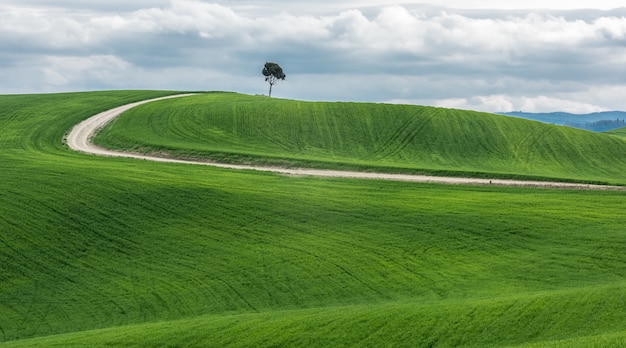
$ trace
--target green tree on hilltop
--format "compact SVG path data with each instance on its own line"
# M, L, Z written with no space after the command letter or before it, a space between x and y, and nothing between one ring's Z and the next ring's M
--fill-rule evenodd
M280 80L284 80L286 76L281 68L278 64L270 62L266 62L264 67L261 73L265 76L265 80L270 84L269 93L270 98L272 91L272 86Z

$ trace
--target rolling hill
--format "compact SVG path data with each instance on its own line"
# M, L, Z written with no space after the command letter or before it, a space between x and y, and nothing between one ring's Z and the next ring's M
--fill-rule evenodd
M408 346L616 346L626 340L624 228L625 192L530 189L501 187L455 186L382 181L313 178L86 155L69 151L61 140L74 124L98 112L130 102L175 93L154 91L112 91L62 94L0 96L0 299L0 347L197 346ZM314 165L487 173L503 159L472 164L454 144L489 144L498 140L468 138L493 134L481 128L490 122L507 130L509 138L524 139L524 128L550 135L536 123L509 125L498 116L450 111L458 124L441 129L429 128L429 140L465 133L468 139L454 139L441 152L451 157L427 161L413 143L422 133L407 141L399 126L406 122L406 131L414 134L417 113L368 104L316 104L255 98L233 94L210 94L144 105L123 116L110 128L113 133L128 119L136 134L119 142L143 150L172 152L182 156L219 156L226 159L294 162ZM619 169L621 137L576 131L562 135L583 143L576 149L596 148L599 163L612 157ZM539 154L545 164L539 172L521 172L525 175L571 176L548 160L558 144L535 142ZM254 128L260 124L238 108L246 106L258 112L272 105L275 137ZM579 178L624 183L614 168L587 170ZM360 115L372 125L378 136L350 129L369 127L356 122ZM224 121L205 120L207 114L219 108ZM295 106L319 109L318 114L293 112ZM334 121L322 115L346 115L347 122ZM281 116L276 105L282 105L291 118ZM375 156L371 155L370 139L377 140ZM434 116L430 124L448 125ZM477 149L467 146L466 156L474 155ZM139 125L149 119L150 132Z
M626 136L626 127L621 128L608 131L605 133L609 134L621 136Z
M607 135L478 112L407 105L392 105L361 103L319 103L282 100L228 93L214 93L168 102L155 102L130 110L102 132L95 142L106 147L144 152L163 153L181 157L197 157L232 162L252 161L287 166L337 168L500 177L526 177L626 183L626 142Z

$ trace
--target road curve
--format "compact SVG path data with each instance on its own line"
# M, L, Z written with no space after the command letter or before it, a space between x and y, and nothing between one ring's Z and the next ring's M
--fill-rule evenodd
M108 123L124 112L139 105L159 100L190 96L195 94L180 94L141 101L121 106L98 114L89 118L74 126L66 138L66 143L70 149L80 152L102 156L123 157L162 162L203 165L239 170L251 170L273 172L287 175L304 176L370 179L400 181L430 183L470 185L487 185L527 187L593 190L626 190L626 187L559 182L498 179L490 179L399 174L330 170L295 168L287 168L247 165L239 165L200 161L183 160L174 158L166 158L111 150L94 145L91 141L94 135Z

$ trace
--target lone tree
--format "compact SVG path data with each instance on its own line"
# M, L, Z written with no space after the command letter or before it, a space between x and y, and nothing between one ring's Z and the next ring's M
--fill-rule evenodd
M283 72L282 68L278 64L270 62L266 62L264 67L261 73L265 76L265 80L270 84L269 93L269 97L271 97L272 90L272 86L280 80L284 80L286 76Z

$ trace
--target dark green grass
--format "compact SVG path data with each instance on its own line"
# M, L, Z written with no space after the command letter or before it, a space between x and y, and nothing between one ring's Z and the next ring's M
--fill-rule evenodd
M74 123L96 112L137 99L152 97L162 92L101 92L64 95L0 96L4 109L0 115L0 315L0 339L7 346L384 346L477 346L543 343L583 344L621 341L626 330L624 308L626 265L626 248L623 213L626 208L624 192L567 191L511 188L450 186L373 181L285 177L279 175L126 159L104 158L74 153L64 148L61 139Z
M229 162L255 162L273 165L336 168L353 168L367 170L500 177L527 177L566 180L626 183L626 141L607 135L502 116L468 111L406 105L386 105L382 104L309 102L274 99L229 93L219 93L145 105L130 111L102 132L96 141L105 146L144 152L168 153L180 157L198 157Z

